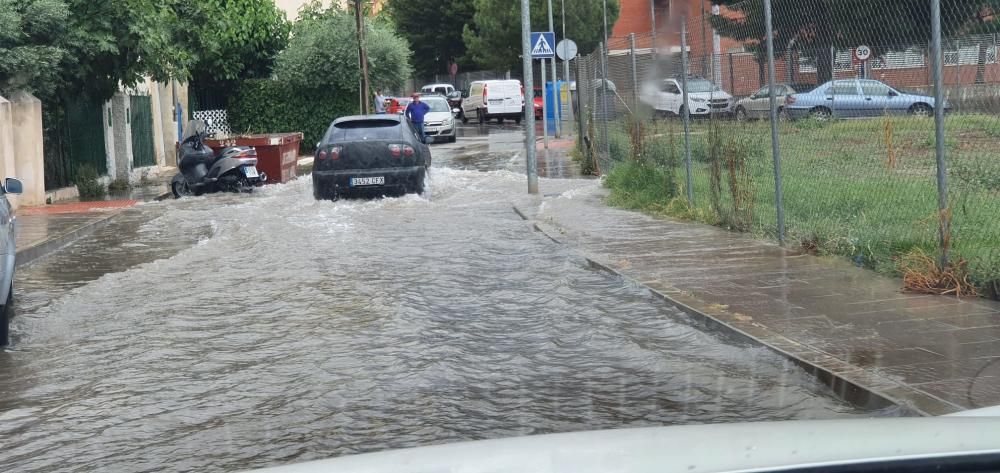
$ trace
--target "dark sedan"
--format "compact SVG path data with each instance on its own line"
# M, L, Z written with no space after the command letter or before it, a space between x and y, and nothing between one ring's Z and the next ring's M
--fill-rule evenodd
M408 120L400 115L384 115L353 116L338 118L332 123L321 142L317 146L312 177L315 198L332 200L351 195L372 196L401 195L407 193L423 194L425 176L431 161L429 148L420 142Z

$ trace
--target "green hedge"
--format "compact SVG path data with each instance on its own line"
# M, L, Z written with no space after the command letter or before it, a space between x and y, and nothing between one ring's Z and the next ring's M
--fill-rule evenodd
M342 116L356 114L358 110L357 95L356 91L325 90L321 91L303 90L280 81L262 79L244 81L231 101L228 110L231 128L234 133L257 133L302 132L304 136L301 146L302 151L311 152L333 120Z

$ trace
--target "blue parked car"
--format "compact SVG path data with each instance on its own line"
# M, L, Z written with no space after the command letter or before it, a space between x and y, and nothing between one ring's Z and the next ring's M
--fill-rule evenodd
M809 92L787 95L784 109L791 119L810 117L823 120L833 117L847 118L852 117L874 117L888 114L895 115L909 114L916 116L930 116L934 109L934 97L911 94L901 92L877 80L855 79L828 81Z

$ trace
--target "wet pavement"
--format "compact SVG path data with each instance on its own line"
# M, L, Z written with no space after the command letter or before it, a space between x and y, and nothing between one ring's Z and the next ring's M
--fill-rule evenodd
M427 195L367 201L315 202L308 177L248 195L217 195L151 203L132 208L72 246L19 270L11 345L0 356L0 469L7 471L231 471L383 449L539 433L671 424L890 415L896 410L862 411L847 404L788 360L769 351L697 329L690 319L638 285L590 266L575 250L545 237L512 211L511 204L526 205L547 200L526 196L518 127L463 127L458 143L436 145ZM600 183L583 179L542 179L542 193L564 197L592 192ZM573 162L550 155L546 173L572 175Z
M823 258L786 251L773 244L710 226L654 218L604 205L605 190L596 185L546 199L539 205L524 205L521 210L548 234L585 253L592 260L730 327L730 331L746 334L809 365L821 377L843 388L842 395L860 403L873 402L871 392L926 414L935 415L1000 404L1000 303L983 299L913 294L901 292L901 282L855 267L838 258Z

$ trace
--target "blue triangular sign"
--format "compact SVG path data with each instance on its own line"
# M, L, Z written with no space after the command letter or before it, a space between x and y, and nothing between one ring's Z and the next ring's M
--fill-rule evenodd
M538 39L535 44L531 52L532 56L550 56L554 54L554 53L547 40L546 39L544 34L538 36Z

